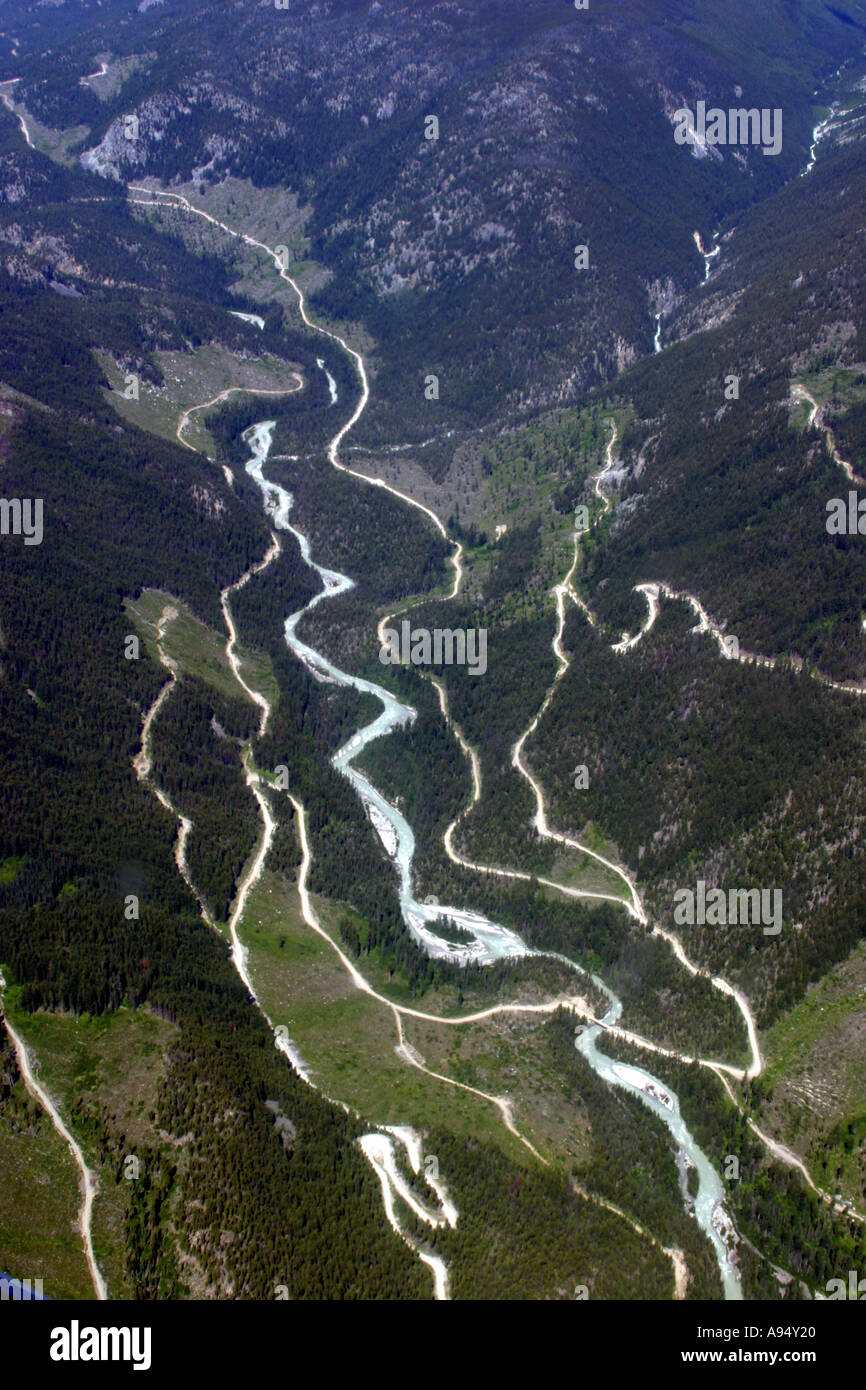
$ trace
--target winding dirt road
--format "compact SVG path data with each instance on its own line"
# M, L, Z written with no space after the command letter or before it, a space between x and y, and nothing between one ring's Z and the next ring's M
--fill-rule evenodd
M408 1063L441 1082L469 1092L497 1106L506 1125L541 1162L547 1162L514 1125L509 1101L474 1089L428 1069L404 1041L402 1018L414 1017L445 1026L458 1026L500 1013L546 1013L565 1005L590 1021L597 1022L581 998L558 999L545 1005L497 1005L467 1016L446 1019L396 1004L374 991L347 956L320 926L306 886L311 860L304 806L291 796L301 841L302 861L298 884L304 921L330 944L357 988L392 1010L398 1035L398 1051ZM446 527L432 510L383 480L350 468L339 459L340 444L363 413L370 395L364 360L339 334L310 320L302 290L283 266L273 249L245 233L239 232L190 203L184 196L130 184L130 191L148 194L146 199L131 199L144 206L177 206L212 223L230 236L264 252L274 261L278 274L294 288L303 322L316 332L333 340L354 360L362 390L354 411L329 443L327 456L333 466L372 486L379 487L424 513L447 540ZM626 870L575 840L550 828L542 789L525 762L524 748L547 708L569 661L562 648L566 599L580 607L594 624L593 614L571 585L578 553L576 538L574 560L566 577L554 590L558 623L552 645L559 669L541 708L513 749L512 763L531 786L536 801L535 828L544 836L586 854L620 877L628 892L628 899L617 898L642 924L648 921L635 885ZM670 1052L622 1029L610 1029L645 1049L707 1066L724 1080L723 1072L740 1080L759 1075L762 1067L754 1020L745 997L721 978L711 976L688 960L678 939L658 928L654 928L693 975L705 975L716 988L735 1000L744 1017L752 1058L746 1070ZM436 682L442 710L473 770L473 805L482 794L478 758L449 717L444 688ZM453 832L469 807L449 826L445 837L448 856L465 867L515 878L530 877L519 871L472 864L457 857L453 847ZM248 893L261 872L266 855L261 846L240 888L233 919L236 928ZM612 506L602 484L614 467L615 426L606 451L605 466L595 480L595 490L606 511ZM247 767L248 782L257 796L265 827L262 844L268 843L274 827L266 801ZM462 577L462 547L456 542L450 559L455 572L450 598L458 596ZM237 968L248 983L243 947L233 929L233 944ZM609 897L570 889L551 881L549 886L570 896ZM262 731L267 723L266 700L243 685L262 711ZM651 628L658 609L651 604L650 619L627 650ZM228 616L229 644L232 648L237 636Z
M19 1069L26 1088L48 1115L54 1128L66 1144L80 1174L79 1189L82 1195L78 1224L88 1269L96 1298L101 1301L108 1299L106 1285L94 1253L92 1238L92 1216L93 1204L98 1188L97 1179L88 1166L81 1147L66 1126L58 1110L44 1086L36 1079L26 1043L10 1024L8 1017L4 1016L5 1028L15 1051ZM0 1003L6 983L0 972Z

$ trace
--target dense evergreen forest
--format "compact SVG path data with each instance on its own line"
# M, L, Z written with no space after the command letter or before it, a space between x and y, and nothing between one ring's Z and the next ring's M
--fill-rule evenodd
M103 167L120 179L144 174L210 186L228 174L294 190L311 209L311 253L332 272L314 298L321 314L363 323L375 340L376 393L357 437L376 443L425 438L444 423L462 428L580 395L652 348L652 313L671 304L675 286L696 286L701 270L691 231L714 227L722 211L736 214L791 179L805 159L812 127L807 105L815 84L850 55L851 37L841 16L810 0L795 14L775 4L772 23L757 27L745 0L702 6L698 35L691 30L690 6L665 0L597 0L586 14L555 0L537 0L517 18L511 0L444 13L431 27L425 7L411 4L375 11L355 0L281 11L215 0L205 27L190 6L155 7L110 21L110 47L122 79L105 89L78 82L104 44L103 20L66 42L58 35L47 61L37 41L18 63L20 100L48 127L83 129L73 152L100 150ZM785 138L777 159L746 151L747 178L732 158L713 161L712 173L675 144L667 109L691 92L697 69L707 96L731 92L735 77L757 107L784 108ZM140 120L135 142L123 138L124 118L134 111ZM440 395L432 407L423 390L430 373L439 378ZM575 271L575 244L589 247L588 270ZM207 79L196 81L189 72L190 53ZM431 113L439 122L436 138L425 138Z
M858 175L861 153L856 147L815 168L813 185L798 180L740 224L713 277L683 319L692 331L699 315L706 329L672 345L664 360L649 358L624 376L619 391L633 407L636 416L620 447L629 468L620 496L623 503L602 549L591 550L586 583L605 617L624 622L631 585L653 578L698 594L711 614L725 621L745 649L769 655L794 654L839 680L864 678L860 619L866 564L858 536L827 536L827 499L847 493L848 481L825 447L822 434L795 426L790 387L832 367L840 395L831 404L830 421L860 474L858 421L863 416L856 385L864 381L864 283L857 267L862 250L863 190ZM738 378L738 398L725 395L730 376ZM832 231L825 222L827 205L833 206ZM648 440L642 467L636 462Z
M20 496L45 492L45 539L37 550L4 537L3 714L4 795L0 956L24 1007L100 1014L123 1004L153 1010L181 1027L152 1118L153 1143L138 1148L146 1176L140 1184L122 1184L123 1139L114 1116L81 1102L70 1117L82 1140L115 1174L126 1203L126 1278L137 1297L224 1296L270 1298L279 1283L294 1297L429 1297L427 1275L384 1223L375 1180L355 1145L359 1125L308 1090L279 1056L232 969L224 943L205 928L173 862L174 820L134 776L141 718L165 681L165 672L146 659L126 660L130 624L122 600L151 586L173 593L216 630L222 627L218 590L264 554L269 538L256 490L244 482L242 429L261 414L248 404L222 408L207 422L238 475L237 491L225 487L218 467L117 420L91 352L96 345L145 373L154 346L177 346L193 324L198 341L232 341L232 323L199 303L219 285L212 268L190 259L182 277L188 292L178 337L155 335L148 294L122 294L115 318L35 281L24 298L10 286L20 313L14 334L4 341L8 410L3 437L7 488ZM466 972L430 961L411 940L397 910L393 879L353 793L328 766L327 756L368 714L368 701L319 687L285 650L282 621L312 595L310 572L291 543L276 564L231 598L244 642L270 655L279 691L274 718L255 755L261 767L289 764L292 788L308 806L316 890L350 903L363 925L357 953L373 951L418 994L439 983L496 993L543 969L524 965ZM216 917L225 916L257 826L240 771L238 742L251 733L251 709L183 676L153 730L154 778L194 822L188 857L194 881ZM361 484L328 473L328 489L297 490L347 567L362 555L361 604L404 598L442 580L446 548L410 510L388 500L384 519ZM621 1223L576 1202L556 1183L545 1203L567 1202L580 1248L602 1248L598 1289L611 1295ZM458 1247L467 1270L460 1288L500 1296L484 1271L484 1207L489 1189L467 1186ZM286 439L315 449L325 430L314 416L327 407L321 391L308 393L305 416L288 400L273 410ZM538 1294L550 1295L571 1272L573 1238L566 1237L560 1261L539 1272ZM273 866L294 871L298 847L287 823L274 845ZM281 1144L264 1100L276 1101L297 1130L291 1151ZM519 1249L525 1216L507 1203L500 1216L502 1239ZM493 1151L487 1161L496 1188L524 1180ZM310 349L292 339L282 353L309 365ZM191 1136L180 1152L158 1136ZM195 501L203 492L223 505L200 510ZM160 242L149 236L149 256L158 265ZM129 894L138 899L138 918L126 916ZM98 243L88 251L95 274L100 268ZM340 515L352 517L352 531L336 525ZM519 1264L508 1287L518 1292Z
M388 686L417 711L414 722L366 750L358 764L405 813L417 836L415 891L476 910L604 979L622 1000L625 1025L663 1047L743 1066L749 1051L735 1001L687 971L651 928L670 925L675 892L696 882L778 888L784 900L782 932L697 925L680 933L691 958L742 987L763 1027L778 1019L863 938L863 701L826 683L866 681L861 536L828 536L825 503L849 487L822 430L866 477L862 144L843 142L803 180L816 88L852 51L843 16L807 0L809 45L787 5L758 33L745 0L702 10L698 31L678 3L595 0L588 25L559 0L538 0L523 13L499 0L468 13L331 1L288 17L266 6L130 10L113 3L77 22L59 12L49 51L41 13L17 62L16 100L69 145L49 157L25 146L14 113L0 109L0 460L4 495L44 500L43 543L0 537L0 960L22 1011L84 1016L147 1009L178 1028L148 1120L142 1183L122 1183L125 1136L114 1109L78 1099L68 1121L124 1194L124 1278L136 1298L332 1299L430 1299L430 1274L386 1222L377 1178L356 1144L366 1122L306 1084L286 1059L175 865L176 821L133 770L144 716L168 678L134 643L124 601L158 588L223 637L222 591L263 558L272 538L242 433L264 417L276 421L269 476L292 491L292 516L319 562L351 575L354 587L304 617L300 636L346 669ZM230 598L243 649L270 664L275 700L264 738L253 705L182 671L152 731L153 780L193 824L186 857L207 916L225 923L261 828L241 749L265 772L283 764L308 817L311 891L333 904L348 954L406 1000L560 996L576 979L565 962L533 959L465 969L428 957L401 917L395 871L333 753L379 710L375 699L317 681L287 650L284 625L320 588L295 539L284 531L278 559ZM573 1017L560 1010L543 1026L546 1064L587 1149L573 1165L521 1162L437 1119L426 1134L461 1210L457 1228L431 1231L400 1207L406 1230L447 1259L455 1298L672 1297L671 1245L686 1253L690 1298L721 1298L717 1263L689 1213L669 1133L639 1100L602 1084L573 1046ZM445 538L419 510L330 466L325 446L356 406L361 381L348 355L271 304L238 293L239 248L194 255L180 231L127 203L121 181L146 176L213 190L226 175L298 195L311 312L364 345L372 397L343 456L378 468L411 442L432 486L453 482ZM865 1257L861 1230L828 1209L795 1172L769 1161L746 1122L764 1100L760 1081L737 1089L742 1115L707 1070L660 1056L653 1062L715 1166L736 1153L743 1176L729 1191L747 1294L795 1297ZM265 351L303 376L296 396L232 399L207 414L214 460L134 425L115 406L100 359L163 389L161 354L217 347L244 362ZM746 84L750 102L786 107L782 155L700 161L674 144L669 110L689 90L699 52L704 93ZM387 613L430 628L483 628L490 638L486 673L382 666L376 627ZM556 680L554 695L524 749L554 825L628 867L650 916L646 926L615 901L569 899L540 878L623 892L622 881L537 833L533 791L513 765L513 748ZM774 668L724 661L683 600L665 599L650 633L626 653L611 646L648 616L635 584L656 581L695 595L744 649L778 659ZM26 1135L36 1119L0 1028L0 1124ZM566 602L561 676L551 587L570 563L574 507L592 511ZM301 855L286 797L267 792L278 826L267 865L292 881ZM594 487L612 419L619 467L607 511ZM507 529L477 500L482 481L509 476ZM450 716L477 755L482 792L475 805L469 760L445 720L430 674L442 682ZM101 91L80 81L108 40L118 81ZM447 858L442 837L454 821L457 854L522 876L483 874ZM706 284L693 229L722 247ZM463 543L467 579L451 599L453 541ZM817 423L792 393L797 382L821 396ZM646 1054L608 1036L611 1055L646 1063ZM125 142L121 125L134 110L141 134ZM600 989L580 982L591 1008L605 1008ZM657 313L667 350L651 352ZM261 331L230 311L262 314Z
M207 461L123 424L103 398L93 343L131 355L156 346L147 297L118 294L107 313L37 284L13 289L16 312L2 341L0 375L12 387L3 424L4 489L12 496L44 496L44 541L38 548L4 536L0 737L4 770L0 838L0 958L10 979L23 985L22 1006L98 1013L124 1003L152 1008L181 1026L153 1124L154 1148L144 1185L122 1184L129 1197L127 1255L130 1277L139 1297L175 1297L190 1285L175 1253L193 1234L202 1288L220 1296L271 1298L276 1284L287 1284L293 1297L429 1297L429 1279L383 1220L377 1182L353 1141L358 1125L303 1084L276 1051L262 1017L251 1007L222 940L205 928L172 860L175 821L136 779L131 760L139 748L141 719L166 677L146 658L124 659L130 628L122 600L150 585L172 591L215 628L222 625L218 591L265 551L269 535L261 515L238 500ZM185 680L159 729L160 776L194 803L199 838L190 855L217 912L223 910L255 832L230 740L246 733L250 709L219 704ZM215 311L206 306L217 270L152 237L136 269L172 264L203 336L214 329ZM291 1153L282 1145L264 1101L275 1096L296 1125L297 1141ZM223 511L196 509L196 489L220 496ZM189 1137L181 1153L157 1140L157 1133ZM139 899L139 918L127 919L124 906L130 893ZM237 1233L229 1254L219 1239L226 1228ZM88 181L63 175L75 193ZM209 718L219 722L226 737L214 737Z
M762 1262L749 1264L750 1277L756 1280L751 1297L765 1297L771 1264L776 1264L796 1281L788 1287L787 1297L804 1297L825 1292L827 1281L843 1269L861 1267L866 1253L862 1224L833 1211L807 1185L799 1172L772 1160L748 1126L747 1114L758 1105L765 1082L759 1078L743 1091L746 1113L740 1113L729 1101L715 1079L701 1069L667 1058L658 1060L657 1074L675 1088L685 1120L720 1172L726 1172L726 1186L739 1231L762 1252ZM612 1042L610 1051L624 1060L640 1064L639 1051L619 1040ZM730 1156L736 1157L736 1166L726 1163Z

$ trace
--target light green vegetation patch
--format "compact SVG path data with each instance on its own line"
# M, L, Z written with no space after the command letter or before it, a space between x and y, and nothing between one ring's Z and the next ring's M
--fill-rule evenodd
M118 1164L138 1148L158 1143L149 1115L156 1105L158 1083L166 1071L166 1056L179 1031L177 1026L143 1009L122 1008L109 1015L68 1017L49 1013L28 1014L15 1008L17 990L10 988L6 994L7 1015L37 1061L40 1083L47 1089L68 1128L76 1137L100 1186L94 1203L92 1232L95 1254L112 1297L131 1296L123 1270L125 1179L118 1180ZM52 1205L38 1213L40 1240L50 1254L53 1243L58 1245L58 1261L67 1244L63 1216L49 1222ZM63 1141L58 1141L74 1190L77 1173ZM108 1139L110 1157L100 1163L101 1137ZM66 1205L76 1214L79 1200L75 1191ZM80 1249L80 1237L73 1232L73 1243ZM65 1264L74 1269L71 1250ZM39 1158L38 1147L33 1161L48 1162ZM35 1224L38 1211L31 1205ZM124 1138L122 1155L117 1149Z
M117 94L130 76L135 72L149 68L159 55L152 52L113 59L110 53L104 52L97 55L94 60L95 66L92 73L82 76L80 84L88 88L102 101L106 101ZM106 72L99 72L101 64L105 66Z
M801 386L823 410L827 408L827 417L836 416L866 401L866 367L830 367L812 374L802 370L791 383L791 388ZM812 415L812 405L808 400L798 399L791 395L791 423L796 430L805 430Z
M543 1034L549 1016L503 1014L459 1028L444 1028L414 1019L407 1021L406 1036L424 1057L430 1068L510 1102L515 1125L547 1159L570 1166L588 1160L590 1145L590 1126L587 1113L564 1094L563 1077L558 1071Z
M631 409L594 406L586 409L562 410L487 442L483 449L482 471L486 479L481 495L478 521L482 527L495 533L495 526L506 522L512 530L536 516L549 516L553 511L553 496L565 483L600 470L610 435L607 419L615 420L619 440L633 413ZM574 530L571 515L559 521L560 529Z
M165 379L160 388L140 378L138 400L125 398L126 375L107 354L97 351L96 356L111 385L103 394L117 412L129 422L164 439L181 442L211 457L215 455L215 444L203 421L221 393L231 390L230 400L238 399L243 390L292 391L298 387L294 374L300 368L267 352L254 358L244 358L218 344L209 344L188 352L155 352L153 356Z
M230 178L215 185L192 183L172 185L171 191L185 197L193 207L201 209L234 231L252 237L275 251L282 245L288 249L286 269L307 296L328 281L330 272L309 258L310 243L304 229L313 209L299 207L296 195L283 188L255 188L249 180ZM271 257L195 214L169 207L166 199L162 208L135 207L133 211L153 221L160 228L181 238L195 254L216 254L230 261L238 277L231 287L234 293L260 304L279 304L291 326L302 327L296 292L279 274ZM372 340L357 326L329 322L326 326L335 329L363 354L369 352ZM157 191L160 186L156 179L142 180L139 185Z
M0 1273L23 1279L42 1279L44 1295L56 1299L89 1299L95 1297L76 1223L80 1204L78 1170L64 1140L57 1133L49 1117L32 1097L20 1078L10 1091L0 1085Z
M511 1159L525 1161L527 1151L506 1129L494 1105L420 1072L397 1054L398 1034L392 1010L357 989L335 952L302 919L296 887L277 874L265 873L250 895L239 934L249 950L249 973L262 1004L275 1026L284 1025L311 1073L312 1080L328 1097L348 1104L373 1124L408 1124L421 1129L430 1125L442 1125L460 1133L494 1140ZM339 917L343 908L315 899L317 913ZM427 998L414 1006L427 1010ZM362 958L361 971L367 976L366 958Z
M283 187L255 188L249 180L232 177L211 186L205 185L205 193L200 193L200 184L172 185L172 191L176 191L214 218L274 249L281 245L287 246L289 253L287 271L302 278L306 269L313 264L308 258L310 243L304 229L312 211L311 207L300 207L296 195Z
M625 902L632 900L630 890L621 877L587 854L572 851L558 856L551 871L546 877L566 887L583 891L611 895ZM605 841L603 850L592 842L601 838L584 830L578 838L590 848L595 848L607 858L615 860L616 854ZM545 896L559 897L554 890L544 888ZM594 899L586 899L586 906L594 906Z
M559 410L506 433L484 432L459 445L443 481L436 483L423 471L424 449L366 459L365 455L356 455L354 466L384 478L394 487L430 507L446 524L454 519L466 530L486 534L486 544L475 544L464 538L462 594L478 598L509 534L536 521L540 522L540 554L532 580L517 593L508 594L496 611L486 608L486 620L507 622L547 615L555 626L551 589L569 572L575 555L573 511L558 511L556 503L566 490L588 504L591 521L601 515L602 506L589 485L581 485L601 470L611 433L607 420L615 420L620 440L633 414L631 409L596 405L582 409ZM450 592L454 572L449 569L446 592ZM579 584L580 560L574 583Z
M162 646L166 656L173 660L180 671L199 678L229 698L249 698L235 677L226 655L226 637L216 633L196 618L179 600L159 590L147 589L136 600L126 599L124 606L142 637L148 654L155 661L159 660L156 632L158 623L166 606L175 609L178 615L165 626ZM279 699L279 691L270 659L264 652L248 653L239 648L238 655L241 674L250 688L263 694L275 710Z
M14 101L15 81L0 82L0 91L11 99L15 114L24 120L31 141L35 149L58 163L67 167L73 167L76 163L76 156L69 153L70 149L89 134L89 127L83 124L78 126L62 129L54 129L43 125L34 118L23 105Z
M766 1065L763 1090L771 1093L764 1105L758 1122L805 1160L817 1184L852 1201L862 1211L866 1205L866 947L863 943L821 981L810 986L804 998L760 1038Z
M0 861L0 885L7 886L16 880L24 859L14 857L8 857Z
M866 401L866 367L857 366L850 368L833 367L813 373L799 373L791 385L803 387L822 409L829 406L831 414L843 413L853 406ZM808 400L801 399L793 401L790 419L794 427L801 430L806 428L813 408Z

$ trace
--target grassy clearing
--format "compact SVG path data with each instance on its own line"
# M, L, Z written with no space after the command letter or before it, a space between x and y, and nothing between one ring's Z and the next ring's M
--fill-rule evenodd
M51 158L55 162L70 168L76 164L76 157L70 154L70 148L86 137L90 129L86 124L60 130L47 127L38 122L23 105L14 101L15 84L12 80L0 84L0 92L8 96L12 102L12 108L16 116L24 121L30 139L35 149Z
M94 61L97 65L93 73L84 75L79 80L82 86L89 88L101 101L107 101L119 92L127 80L134 72L148 68L157 57L156 53L150 53L113 59L110 53L104 52L96 55ZM103 74L99 72L99 65L104 63L106 70Z
M43 1279L43 1292L53 1299L92 1299L94 1295L77 1226L79 1203L78 1170L64 1141L60 1138L47 1115L34 1102L19 1079L0 1112L0 1272L24 1279Z
M407 1020L406 1037L426 1057L427 1065L470 1085L510 1100L516 1124L546 1158L570 1166L588 1159L591 1131L586 1114L563 1094L563 1080L553 1064L543 1033L548 1018L516 1015L502 1015L482 1023L446 1029L417 1020Z
M268 391L293 390L298 386L292 375L299 367L268 353L246 360L216 343L188 352L156 352L153 356L163 374L164 384L158 388L140 379L138 400L125 398L125 375L106 353L95 354L111 385L111 390L102 394L125 420L164 439L177 441L179 424L189 410L209 402L229 388L259 389ZM212 458L215 452L215 442L202 423L207 411L195 409L184 421L181 441Z
M155 1141L150 1116L156 1102L157 1086L166 1069L166 1055L178 1032L176 1026L144 1010L121 1009L109 1015L68 1017L48 1013L26 1014L15 1008L16 990L8 989L6 997L7 1014L38 1060L40 1079L84 1151L88 1163L97 1176L100 1188L93 1207L93 1241L97 1260L113 1297L130 1296L123 1269L125 1194L113 1161L99 1163L98 1132L103 1129L114 1145L124 1136L123 1154L135 1154L136 1147ZM53 1242L63 1252L63 1218L49 1224L49 1212L40 1209L37 1222L31 1205L33 1224L50 1255ZM62 1141L57 1140L75 1189L77 1172ZM77 1190L72 1197L73 1221L78 1205ZM73 1115L73 1108L80 1104L83 1112ZM71 1253L65 1261L73 1268ZM60 1232L52 1241L51 1230Z
M594 408L560 411L494 440L484 451L492 471L482 493L481 523L493 528L497 522L507 522L510 529L525 524L535 516L552 514L555 494L565 483L581 474L596 472L601 466L610 435L607 420L615 420L619 440L633 413L631 408ZM573 529L572 518L568 516L562 519L569 537Z
M575 852L559 855L548 877L566 887L592 892L610 894L626 902L631 900L630 891L620 876L606 868L588 855ZM617 858L614 850L599 836L584 832L580 835L589 847L611 859ZM553 890L544 890L548 896L554 896ZM593 906L592 900L588 900L588 905ZM603 844L605 848L599 848L599 844Z
M862 1209L866 1199L866 945L862 945L817 984L760 1039L767 1066L764 1085L772 1091L762 1110L762 1118L770 1131L805 1159L818 1184L853 1201Z
M507 1131L493 1105L424 1075L396 1054L397 1031L389 1008L357 990L335 952L303 922L295 886L277 874L266 873L250 896L239 934L249 950L250 975L263 1005L275 1025L285 1025L317 1085L329 1096L349 1105L374 1124L445 1125L459 1133L493 1139L509 1157L524 1160L527 1152ZM320 913L325 905L318 899L315 906ZM331 903L331 915L342 911Z
M124 606L141 636L150 659L158 661L156 627L165 606L176 608L178 616L167 624L163 641L163 650L182 672L198 677L226 696L248 698L234 675L225 653L226 639L198 620L180 601L160 590L144 590L137 600L126 599ZM241 649L239 655L241 674L251 688L265 695L274 709L278 705L279 691L270 659L266 654L245 652Z
M171 191L186 197L189 202L238 232L248 234L274 250L280 245L288 248L287 269L307 296L327 281L330 272L309 258L310 243L304 230L312 209L299 207L296 196L283 188L256 188L247 180L230 178L213 187L199 184L172 185ZM166 207L133 210L182 238L196 253L217 254L230 260L239 274L232 291L257 303L280 304L288 323L295 327L302 326L296 293L280 278L270 257L189 213ZM330 323L326 325L340 333L356 349L367 354L372 345L368 335L356 325ZM150 178L140 185L156 190L161 186Z
M800 373L793 384L802 386L822 408L830 404L834 411L844 412L851 407L866 401L866 372L861 368L834 368L811 374ZM791 424L795 429L805 430L813 409L807 400L798 400L793 404L790 416Z
M356 458L356 466L383 477L399 490L429 506L446 523L454 516L464 528L473 527L487 535L486 544L464 544L464 581L462 593L478 599L502 550L502 540L511 532L539 522L540 552L532 584L519 594L509 594L500 612L488 613L489 621L531 619L543 612L555 624L551 589L564 578L574 560L574 516L557 510L558 495L567 490L578 496L582 481L600 470L611 431L605 421L615 419L620 439L631 415L631 409L588 408L556 411L528 424L499 435L484 431L463 442L455 452L446 476L436 483L423 470L424 450ZM600 503L587 492L591 512L600 510Z
M201 192L198 184L178 185L176 191L217 219L273 248L283 244L289 248L289 267L303 267L309 264L310 243L304 229L312 211L311 207L301 207L295 194L282 187L255 188L248 180L231 177Z

